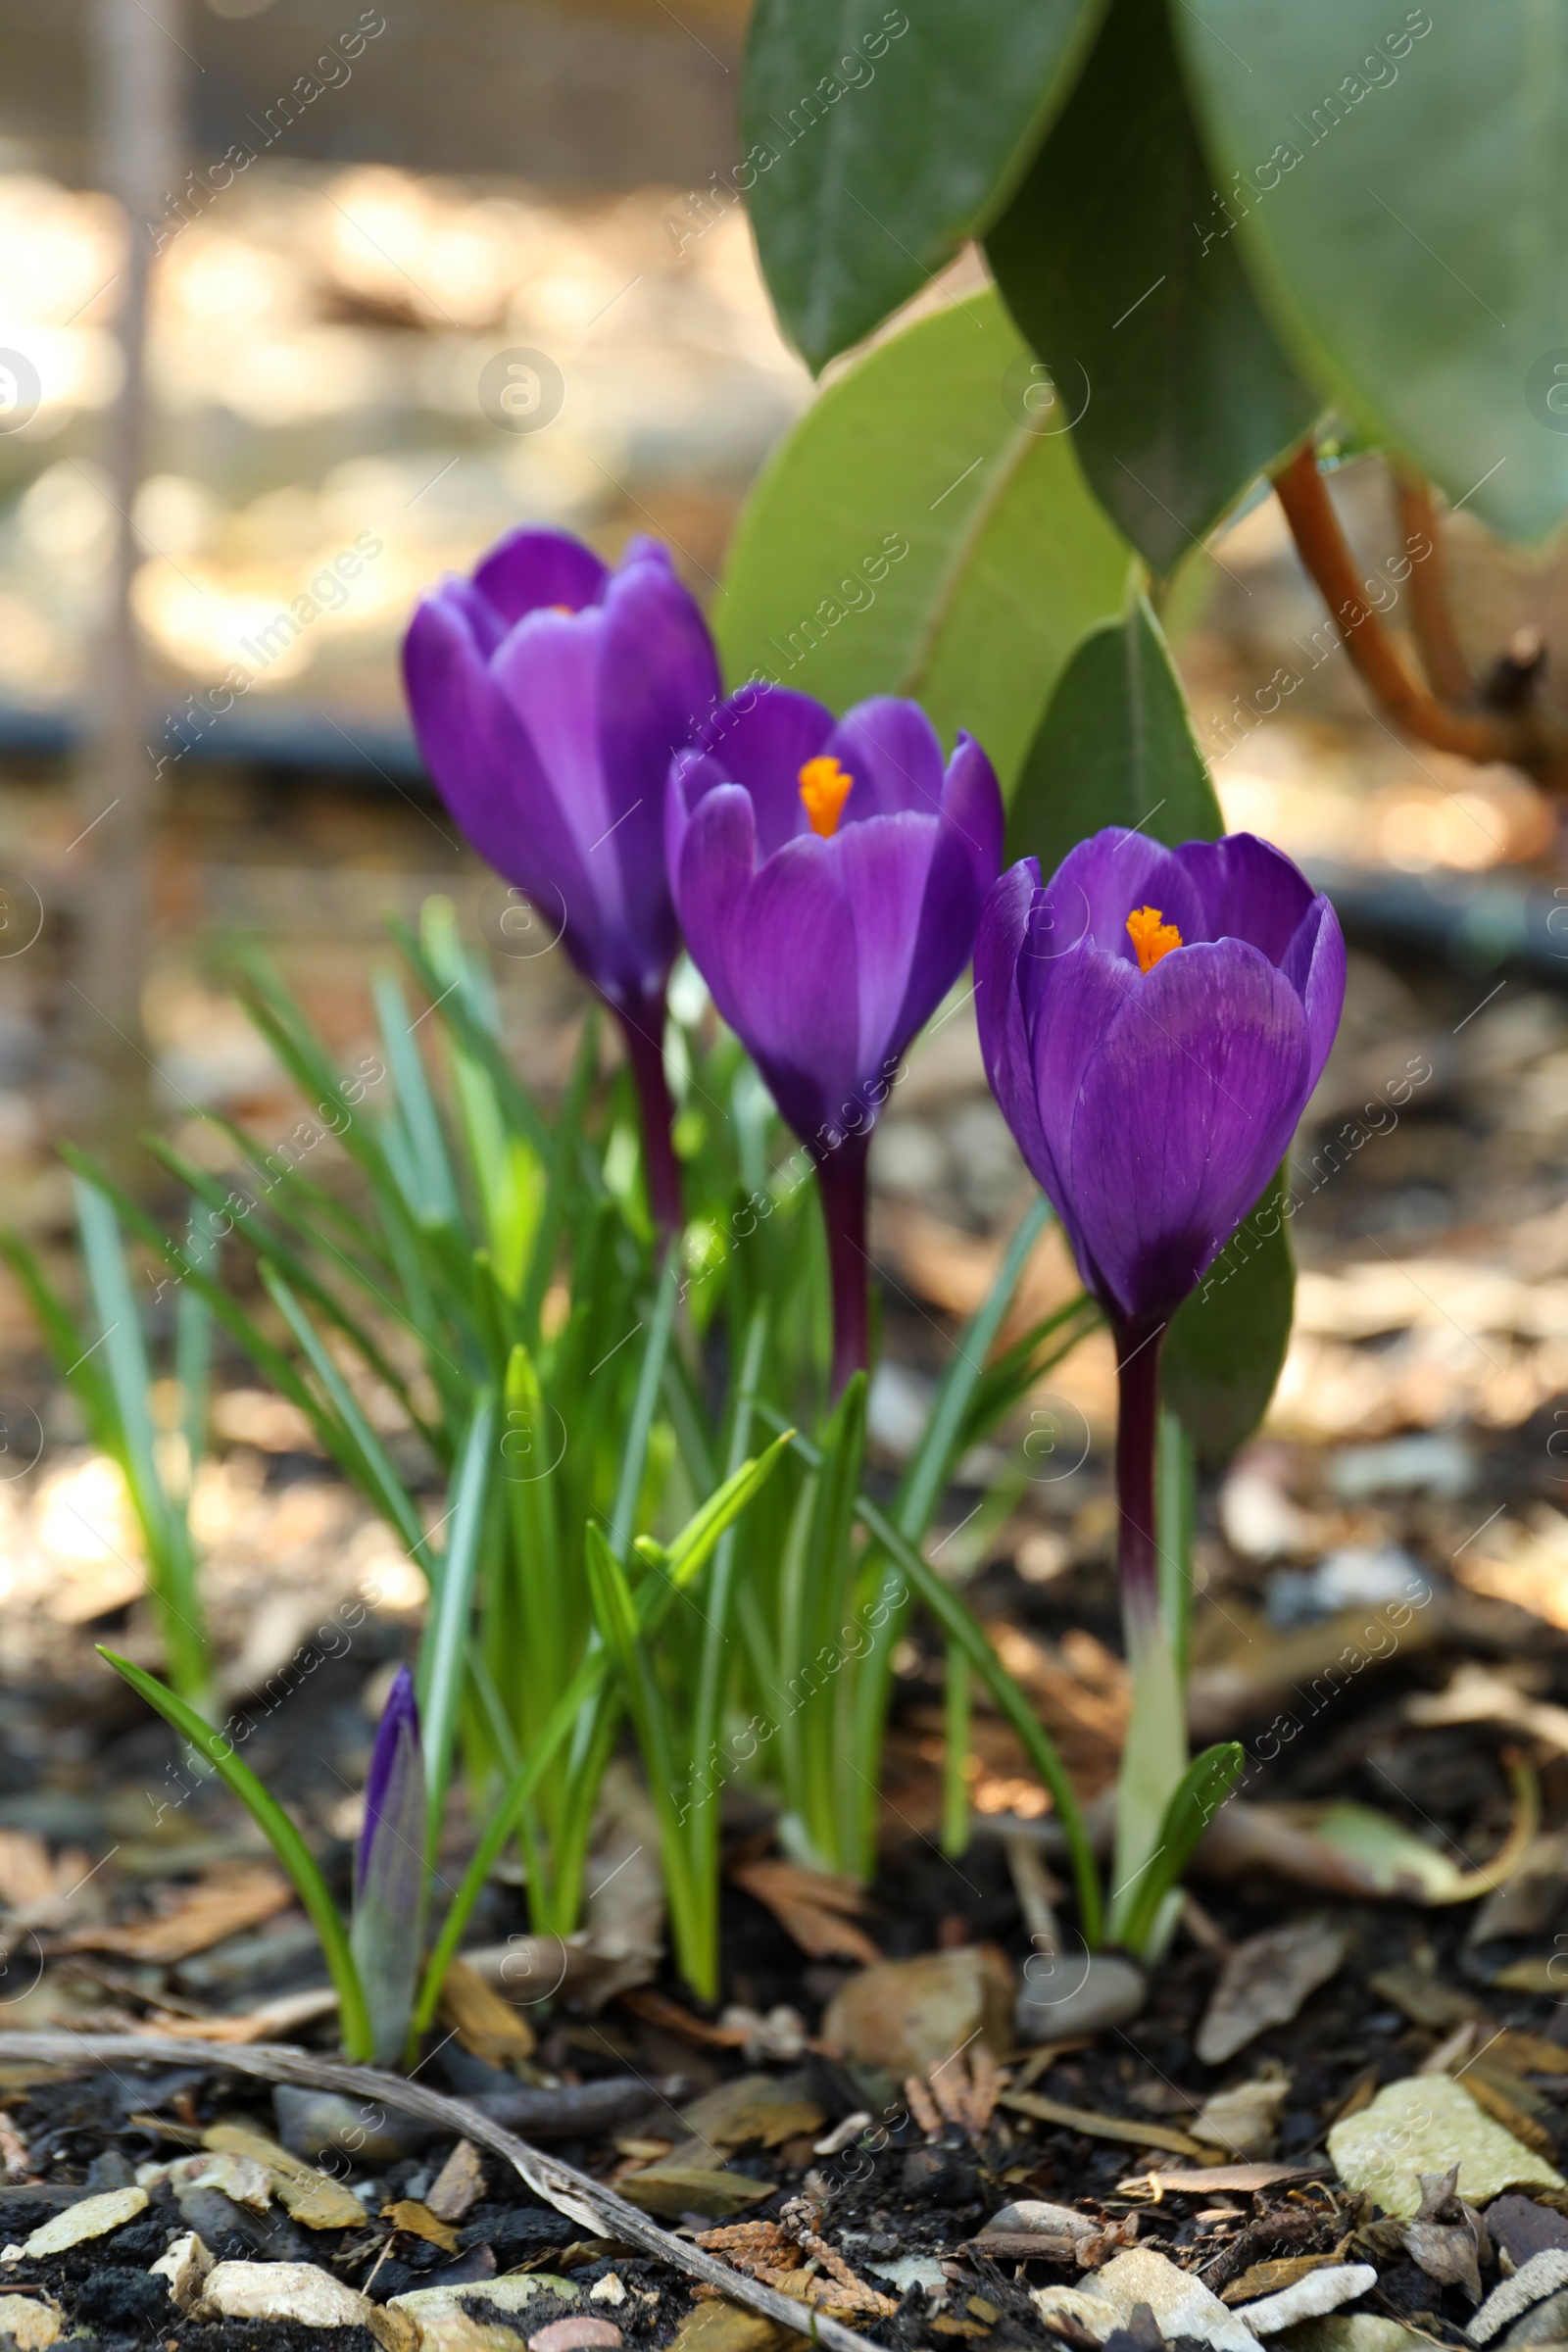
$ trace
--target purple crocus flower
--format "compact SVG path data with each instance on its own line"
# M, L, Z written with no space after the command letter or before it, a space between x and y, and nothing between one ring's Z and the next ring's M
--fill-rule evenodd
M772 685L744 687L706 724L672 765L666 807L666 856L675 904L690 951L722 1015L749 1049L781 1110L815 1161L828 1236L835 1304L834 1392L866 1360L865 1159L868 1138L906 1047L969 960L982 903L1000 868L1004 818L996 778L983 750L964 734L946 764L935 729L915 703L876 697L837 718L814 699Z
M426 1789L418 1713L413 1678L406 1665L395 1676L375 1736L365 1791L365 1817L356 1851L351 1946L366 1993L377 2063L387 2064L400 2053L412 2012L421 1953L425 1882L424 1859Z
M1344 1001L1346 951L1334 908L1279 851L1246 833L1169 850L1140 834L1110 827L1076 846L1045 889L1033 858L1011 867L989 895L975 955L979 1031L989 1080L1026 1161L1061 1217L1085 1283L1105 1308L1117 1341L1119 1395L1117 1457L1122 1602L1135 1707L1118 1793L1117 1879L1130 1886L1153 1848L1164 1807L1186 1763L1185 1719L1171 1640L1159 1613L1154 1485L1161 1338L1167 1322L1269 1185L1327 1059Z
M524 895L620 1019L643 1112L651 1199L662 1223L673 1228L680 1216L678 1169L669 1141L670 1106L662 1069L665 987L678 941L662 855L662 806L669 758L715 708L721 690L715 655L702 614L659 542L636 538L613 573L577 539L547 530L517 530L497 543L468 579L450 576L420 601L404 643L405 682L414 727L428 768L455 819L482 855Z

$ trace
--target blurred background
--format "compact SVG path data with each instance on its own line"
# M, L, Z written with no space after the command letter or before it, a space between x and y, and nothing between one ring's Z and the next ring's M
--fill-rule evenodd
M210 1156L206 1107L281 1136L297 1105L222 985L225 947L260 938L346 1059L369 1044L368 979L385 917L441 891L492 949L516 1064L547 1095L567 1068L583 998L561 954L520 951L504 891L462 844L418 768L398 696L397 645L418 590L518 522L560 523L612 556L634 531L659 532L710 603L747 485L812 387L777 332L731 186L743 0L59 0L47 11L0 0L0 1199L4 1217L66 1263L71 1200L55 1145L75 1134L119 1150L146 1110ZM1346 1029L1299 1143L1298 1333L1267 1431L1231 1474L1204 1573L1241 1586L1275 1632L1381 1593L1405 1545L1450 1558L1455 1583L1568 1628L1568 1534L1553 1419L1568 1374L1568 884L1555 810L1523 777L1404 746L1367 707L1270 498L1259 495L1179 577L1165 613L1230 821L1270 835L1333 888L1355 946ZM971 1016L960 1009L917 1053L872 1155L889 1347L872 1416L886 1461L917 1431L951 1317L979 1298L1029 1185L983 1080ZM86 1630L135 1600L141 1569L109 1465L85 1452L10 1280L0 1287L0 1561L14 1672L79 1666ZM290 1410L242 1384L220 1396L202 1527L237 1619L251 1620L261 1566L274 1606L238 1679L295 1640L295 1620L390 1544L310 1462ZM1091 1341L1056 1378L1011 1528L955 1542L956 1568L1004 1542L1025 1580L1050 1586L1108 1557L1109 1346ZM1525 672L1562 637L1562 564L1498 549L1463 512L1444 519L1460 629L1477 671ZM1348 456L1334 490L1369 575L1400 543L1381 465ZM1287 661L1304 675L1287 708L1261 710L1255 684ZM1029 1795L999 1764L993 1811Z

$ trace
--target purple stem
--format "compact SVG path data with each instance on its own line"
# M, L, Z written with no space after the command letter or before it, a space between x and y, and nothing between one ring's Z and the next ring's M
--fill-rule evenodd
M1141 1317L1115 1323L1118 1362L1118 1421L1116 1450L1121 1602L1130 1654L1155 1626L1158 1616L1158 1553L1155 1503L1155 1467L1164 1319Z
M666 1235L677 1233L683 1224L680 1165L671 1139L673 1108L664 1072L663 1046L666 1006L663 989L634 1008L616 1006L631 1074L638 1099L643 1136L645 1175L652 1212L659 1227Z
M826 1237L833 1306L833 1350L830 1393L835 1401L855 1373L867 1367L869 1260L865 1245L866 1223L868 1134L846 1136L837 1146L814 1154Z

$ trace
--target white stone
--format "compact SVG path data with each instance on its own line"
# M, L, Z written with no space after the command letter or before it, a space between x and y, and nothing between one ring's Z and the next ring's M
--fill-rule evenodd
M1147 1981L1142 1970L1122 1955L1057 1956L1037 1953L1024 1963L1014 2013L1014 2027L1020 2042L1054 2041L1119 2026L1138 2016L1148 1998Z
M603 2303L613 2308L618 2307L627 2300L626 2288L617 2275L611 2272L594 2283L589 2290L589 2300Z
M30 2259L61 2252L84 2241L115 2230L146 2209L149 2201L145 2189L138 2186L126 2186L88 2197L64 2210L30 2233L20 2251Z
M137 2168L137 2183L146 2190L167 2182L178 2194L184 2188L218 2189L233 2202L263 2212L272 2200L272 2170L254 2156L228 2151L204 2151L167 2162L152 2162Z
M1031 2290L1031 2299L1047 2327L1056 2317L1071 2321L1103 2343L1118 2324L1118 2315L1109 2305L1077 2287L1054 2284Z
M1241 2307L1243 2318L1255 2335L1268 2336L1299 2322L1323 2317L1377 2285L1378 2274L1371 2264L1330 2265L1307 2274L1283 2290Z
M389 2299L386 2308L419 2320L438 2316L441 2311L461 2307L462 2297L479 2297L492 2306L503 2311L519 2311L538 2294L547 2292L569 2301L578 2291L565 2277L538 2271L451 2285L413 2290Z
M1430 2352L1431 2339L1394 2320L1371 2313L1361 2312L1348 2314L1340 2313L1318 2320L1301 2323L1291 2336L1291 2352Z
M1348 2188L1373 2197L1389 2214L1404 2219L1413 2217L1422 2203L1421 2174L1445 2174L1457 2162L1459 2197L1482 2207L1508 2188L1564 2187L1563 2176L1481 2110L1458 2080L1437 2075L1406 2078L1384 2087L1364 2110L1337 2124L1328 2134L1328 2153Z
M168 2279L170 2295L180 2310L186 2311L199 2299L203 2283L216 2263L214 2256L197 2233L188 2232L173 2239L165 2252L151 2267L151 2274Z
M1149 2304L1161 2334L1167 2339L1182 2335L1200 2338L1222 2352L1256 2352L1257 2340L1241 2314L1226 2307L1200 2280L1152 2249L1134 2248L1115 2256L1109 2264L1090 2275L1083 2291L1093 2299L1111 2305L1116 2321L1125 2326L1139 2304Z
M1100 2224L1074 2209L1042 2200L1019 2200L1003 2207L984 2225L984 2233L1000 2232L1080 2236L1098 2233Z
M1204 2144L1222 2149L1238 2161L1264 2157L1272 2151L1280 2110L1290 2090L1288 2081L1260 2079L1230 2086L1214 2093L1189 2127L1194 2137Z
M323 2270L312 2264L228 2261L218 2263L207 2277L201 2306L219 2318L248 2320L291 2320L309 2328L368 2327L376 2306Z
M1500 2329L1535 2305L1568 2285L1568 2250L1546 2249L1530 2258L1509 2278L1503 2280L1488 2297L1472 2319L1466 2331L1471 2341L1479 2345L1490 2341Z
M12 2293L0 2296L0 2337L8 2338L17 2348L17 2352L39 2352L58 2341L64 2331L64 2319L59 2307L46 2297Z
M887 2280L901 2295L913 2285L920 2285L933 2294L945 2294L949 2283L940 2259L930 2256L906 2256L890 2262L872 2265L879 2277Z

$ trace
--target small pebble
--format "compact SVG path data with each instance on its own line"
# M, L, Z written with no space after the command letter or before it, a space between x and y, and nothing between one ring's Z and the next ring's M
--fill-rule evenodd
M626 2290L619 2277L613 2273L609 2273L589 2288L589 2301L605 2303L612 2307L618 2307L627 2300Z
M527 2338L528 2352L587 2352L590 2347L619 2347L623 2339L619 2328L608 2321L587 2315L573 2315L548 2324Z
M219 2263L208 2276L201 2300L204 2307L222 2319L276 2321L292 2321L307 2328L368 2327L376 2310L366 2298L316 2265L301 2263L252 2263L235 2261Z
M43 2352L43 2348L57 2343L64 2331L64 2319L59 2307L47 2298L13 2293L0 2295L0 2337L17 2346L17 2352Z

